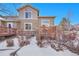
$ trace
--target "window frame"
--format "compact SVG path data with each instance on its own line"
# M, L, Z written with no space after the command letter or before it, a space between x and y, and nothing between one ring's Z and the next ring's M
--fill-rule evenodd
M13 22L7 22L7 25L8 29L10 24L11 28L16 28L16 24Z
M47 19L41 19L41 26L44 25L50 26L49 20ZM44 21L48 21L48 23L44 23Z
M32 31L32 23L24 23L24 30L27 31ZM31 25L31 29L26 29L26 24L30 24Z
M25 11L24 18L29 19L32 19L32 11ZM29 16L26 18L26 13L30 13L30 18Z

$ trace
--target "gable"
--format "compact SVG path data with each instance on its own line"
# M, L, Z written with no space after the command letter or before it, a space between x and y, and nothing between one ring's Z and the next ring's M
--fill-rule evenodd
M38 13L38 9L35 8L30 5L26 5L16 10L21 11L23 11L28 9L37 11Z
M26 16L25 16L27 12L31 12L32 18L37 18L37 17L39 14L38 10L34 8L31 6L26 6L19 8L19 17L22 18L26 18Z

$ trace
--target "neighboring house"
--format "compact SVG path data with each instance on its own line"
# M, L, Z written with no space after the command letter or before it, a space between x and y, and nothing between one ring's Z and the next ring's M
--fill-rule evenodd
M22 7L18 9L17 8L18 14L18 16L4 16L2 17L6 20L0 20L1 27L2 26L10 28L16 28L17 30L28 31L36 31L36 29L38 29L41 25L52 26L54 25L54 22L55 16L39 16L39 10L35 8L30 5L26 5ZM46 11L47 11L47 10L46 9Z

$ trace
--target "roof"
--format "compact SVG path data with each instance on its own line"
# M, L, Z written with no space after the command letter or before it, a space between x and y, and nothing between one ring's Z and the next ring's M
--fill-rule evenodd
M15 18L19 16L3 16L3 18L11 17Z
M5 20L5 18L1 17L0 16L0 20Z
M3 19L6 19L2 21L17 21L13 19L17 19L19 17L17 16L3 16Z
M19 17L17 16L3 16L3 18L7 19L11 19L9 18L15 19Z
M14 22L18 20L2 20L5 21L7 21Z
M57 16L38 16L38 18L55 18Z
M17 9L18 11L26 7L30 7L35 10L38 11L40 11L38 9L33 7L30 5L25 5Z

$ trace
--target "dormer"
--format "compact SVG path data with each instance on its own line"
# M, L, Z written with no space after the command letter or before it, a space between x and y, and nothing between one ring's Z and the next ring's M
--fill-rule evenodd
M36 19L39 15L39 11L35 8L34 8L30 5L26 5L18 9L19 14L19 18L24 19Z

